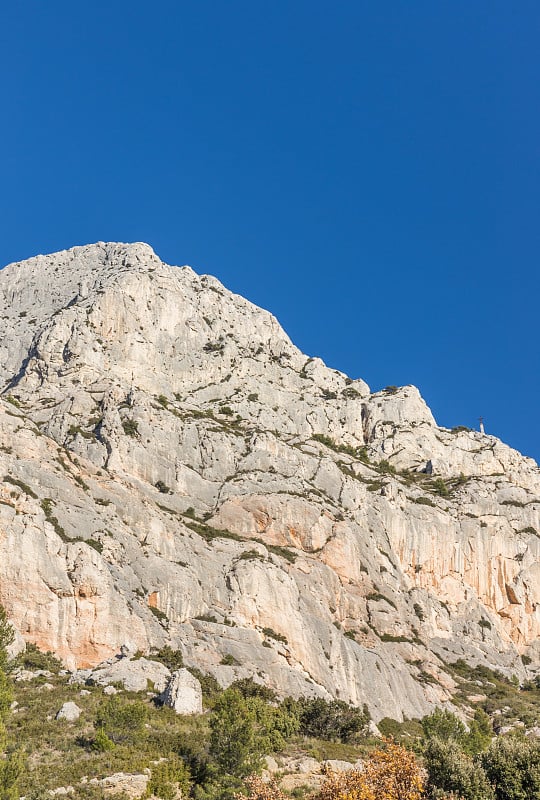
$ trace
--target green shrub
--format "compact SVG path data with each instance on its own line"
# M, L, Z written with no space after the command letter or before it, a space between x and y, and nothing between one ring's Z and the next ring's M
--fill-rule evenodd
M203 700L206 706L212 706L218 696L219 697L223 692L223 690L216 678L210 673L204 673L200 670L194 667L188 667L188 671L199 680L203 694Z
M98 727L91 745L91 749L97 752L102 753L107 752L115 748L115 744L105 731L103 727Z
M174 650L168 645L166 645L159 650L151 654L151 658L164 664L169 670L174 671L180 669L185 666L184 665L183 655L180 649Z
M13 642L15 638L14 630L8 619L4 608L0 604L0 670L4 669L7 663L7 650Z
M6 395L4 399L9 403L15 407L20 409L22 405L20 401L12 395L10 394L11 395Z
M448 497L449 493L448 487L443 479L439 477L433 481L432 485L434 492L438 495L442 497Z
M390 605L395 609L398 609L394 601L377 591L372 591L364 598L368 601L372 601L376 602L379 601L383 601Z
M262 684L256 682L251 678L244 678L236 681L231 684L230 688L239 691L244 698L257 697L262 700L269 703L275 703L277 696L274 690Z
M482 766L465 753L454 738L444 741L436 736L429 740L424 753L424 760L428 775L428 785L431 791L431 796L440 797L442 792L453 793L462 800L495 800L495 795Z
M38 496L27 484L20 480L8 475L4 475L4 482L10 483L12 485L16 486L22 490L26 494L34 499L38 499Z
M223 342L219 341L217 342L207 342L203 348L204 352L209 353L219 353L223 352L224 348Z
M424 496L420 496L413 499L416 504L428 505L427 506L435 507L435 503L429 498Z
M229 653L223 656L220 662L220 665L229 666L238 666L240 662L231 654Z
M126 419L122 421L122 426L125 434L134 437L138 434L138 423L133 419Z
M406 636L402 635L396 635L388 633L383 633L380 637L381 641L385 642L398 643L411 643L413 640Z
M269 627L263 627L262 632L266 637L271 638L280 642L287 644L288 642L287 638L283 635L277 632Z
M436 708L434 712L424 717L421 722L423 731L425 738L429 740L436 737L444 741L452 739L460 743L463 741L466 734L466 728L462 721L454 714L448 710Z
M69 542L73 541L67 535L65 530L56 517L52 512L53 506L53 502L50 498L46 498L41 501L41 507L44 513L46 519L52 526L59 537L65 542Z
M327 701L321 698L292 700L288 698L285 702L290 713L295 714L299 720L299 731L302 735L345 743L350 743L367 734L370 715L366 705L361 709L351 706L340 700Z
M147 798L152 796L160 798L164 800L175 800L178 796L179 789L182 797L188 797L191 785L191 777L190 772L184 761L175 755L171 754L166 760L152 766L151 771L151 777L149 781L145 795Z
M283 748L288 738L298 731L299 724L298 717L294 710L285 703L278 707L269 704L258 695L249 694L245 698L238 689L230 687L217 698L210 722L210 754L222 772L235 777L244 777L251 773L258 772L262 765L261 756L266 753L275 752Z
M324 434L314 433L311 438L339 453L344 453L364 461L368 462L367 451L365 447L354 447L350 445L337 443L330 437Z
M16 657L13 662L13 666L21 667L25 669L34 670L46 670L57 673L63 668L62 662L50 651L46 652L40 651L34 643L27 643L25 650Z
M17 786L25 765L25 759L23 753L18 750L14 750L7 753L5 757L0 762L0 800L18 800L19 794Z
M147 707L140 701L128 701L117 696L112 696L100 704L95 722L96 735L100 731L115 744L140 744L145 734L145 725L148 714Z
M149 608L153 615L158 619L160 623L164 623L168 621L168 619L167 614L160 609L154 606L149 606Z
M495 794L496 800L535 800L540 797L540 742L536 739L529 739L521 735L513 735L498 738L482 756L482 764L488 778L495 788Z
M265 560L265 556L258 551L254 550L248 550L242 552L239 557L239 560Z

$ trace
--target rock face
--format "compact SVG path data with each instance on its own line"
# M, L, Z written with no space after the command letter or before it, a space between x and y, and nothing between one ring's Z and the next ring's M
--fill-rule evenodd
M198 714L202 713L202 690L200 682L186 668L174 671L161 698L163 704L173 709L178 714L187 715Z
M491 436L472 431L440 429L416 388L408 386L371 394L368 386L301 354L271 315L226 290L216 279L162 263L148 245L96 244L10 265L0 272L0 486L0 600L23 639L55 653L71 667L92 667L118 654L121 646L145 652L165 644L181 650L186 664L214 674L223 685L251 674L285 694L335 696L356 704L367 702L374 718L422 715L449 698L452 685L443 664L461 658L524 676L523 655L533 670L540 662L540 475L537 465Z

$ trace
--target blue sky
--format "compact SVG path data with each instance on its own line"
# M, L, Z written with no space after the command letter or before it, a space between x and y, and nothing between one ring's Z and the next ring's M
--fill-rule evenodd
M229 2L77 2L20 0L1 4L0 263L100 240L148 241L164 260L215 274L230 288L274 312L299 347L377 389L389 384L417 384L441 425L475 425L483 414L487 431L540 460L538 319L540 219L540 77L538 49L540 14L539 2L488 0L339 1Z

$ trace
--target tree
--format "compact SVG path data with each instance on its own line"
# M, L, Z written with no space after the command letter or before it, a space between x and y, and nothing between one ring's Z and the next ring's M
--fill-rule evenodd
M433 736L428 742L424 754L425 764L428 774L428 784L432 797L438 797L445 793L454 793L463 800L494 800L495 795L482 766L463 751L456 739L450 737L446 740Z
M210 721L210 754L224 773L238 777L245 777L260 770L262 750L257 728L257 720L255 712L246 699L237 690L227 689L221 695L215 703L213 714Z
M438 708L429 715L424 717L421 722L425 738L429 740L436 737L444 741L452 739L460 743L463 741L466 735L466 729L464 724L456 715L445 709L443 710Z
M447 710L437 709L432 713L422 719L422 726L425 738L429 741L433 738L437 738L443 741L455 741L463 751L469 755L474 756L486 749L490 744L493 734L490 718L483 710L477 709L467 731L463 722L454 714Z
M161 761L153 766L151 772L151 777L146 790L145 797L158 797L164 800L175 800L178 796L178 791L180 788L182 797L188 797L191 783L189 770L182 759L177 756L170 754L166 760Z
M17 786L24 764L23 754L17 750L5 754L3 759L0 762L0 800L18 800L19 794Z
M21 753L17 750L6 752L7 737L4 722L9 711L12 700L12 692L11 685L5 672L8 658L7 649L14 639L14 632L12 627L9 623L4 609L0 605L0 752L0 800L14 800L18 797L17 782L23 767L23 758Z
M4 608L0 605L0 669L4 670L6 666L8 655L7 651L9 647L13 642L15 637L13 628L9 622Z
M518 735L512 735L498 738L482 756L482 764L487 775L494 787L496 800L540 800L540 742Z
M492 724L489 715L485 713L482 709L476 709L474 717L469 726L469 731L465 738L464 747L465 751L471 755L476 755L484 751L491 743L493 732Z
M298 730L299 724L298 717L284 704L277 706L268 703L249 684L241 685L242 691L232 686L220 695L214 706L214 711L210 720L210 754L222 771L237 778L243 778L261 768L261 756L266 753L282 749L288 738Z

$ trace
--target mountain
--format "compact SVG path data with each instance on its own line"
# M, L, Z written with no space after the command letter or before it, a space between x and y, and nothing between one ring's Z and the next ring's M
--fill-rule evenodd
M540 474L537 464L490 436L472 430L439 428L415 386L391 387L373 394L362 380L353 380L298 351L272 315L226 290L216 278L196 274L191 268L165 266L147 244L99 243L9 265L0 272L0 476L0 600L21 637L59 655L70 668L97 665L125 645L146 652L167 644L183 652L185 663L214 674L223 685L252 674L285 695L319 695L368 705L374 719L420 716L451 699L454 682L445 665L460 659L522 677L540 667Z

